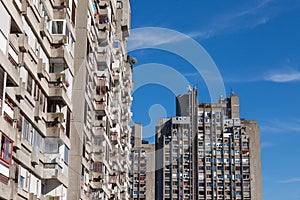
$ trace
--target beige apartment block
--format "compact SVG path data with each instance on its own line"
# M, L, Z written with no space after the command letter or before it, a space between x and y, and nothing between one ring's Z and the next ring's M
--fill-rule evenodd
M262 200L262 194L261 165L260 156L260 133L256 121L252 120L247 120L240 118L239 103L238 95L233 94L228 98L220 98L219 103L207 104L208 103L195 104L193 99L197 99L197 95L193 89L187 95L179 95L177 98L177 116L169 119L160 119L157 126L156 149L156 168L156 199L176 200L181 199L187 200L192 199L225 199Z
M126 53L126 43L130 33L130 0L10 0L0 1L0 143L0 199L56 200L93 199L129 199L130 184L129 173L131 164L129 158L130 151L131 117L131 92L133 88L131 59Z
M133 128L131 143L132 143L131 163L132 163L130 180L132 181L131 184L132 184L131 199L136 200L151 200L155 199L155 144L149 144L148 141L142 139L142 125L137 123Z

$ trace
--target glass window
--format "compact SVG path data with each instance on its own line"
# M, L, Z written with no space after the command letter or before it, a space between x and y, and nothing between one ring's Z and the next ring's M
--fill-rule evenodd
M33 137L32 138L32 143L31 141L32 146L37 147L42 153L42 137L38 131L34 128L32 128Z
M27 140L28 142L29 138L29 122L25 119L24 120L23 136L23 139Z
M3 160L7 165L11 164L12 154L13 141L9 138L6 135L2 134L1 145L1 160Z
M94 163L94 172L102 172L102 163L96 162L98 163Z
M64 153L64 161L66 165L68 165L69 157L69 148L65 146Z
M28 72L27 83L27 90L30 95L32 95L32 89L33 81L32 77Z
M52 21L52 34L64 34L64 21Z
M59 144L57 139L47 138L45 138L45 153L58 153L59 149Z

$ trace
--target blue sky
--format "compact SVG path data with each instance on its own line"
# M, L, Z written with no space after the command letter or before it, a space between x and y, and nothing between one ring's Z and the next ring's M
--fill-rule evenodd
M171 29L190 36L200 44L209 54L217 66L223 79L227 95L231 89L240 96L241 116L248 119L257 119L261 130L262 169L263 177L263 200L300 200L300 152L299 148L300 130L300 11L300 0L286 0L220 1L213 1L192 0L188 1L176 0L132 0L132 29L147 27L159 27ZM140 122L145 126L145 136L151 136L154 132L153 126L159 117L171 116L175 115L175 105L174 94L170 88L178 85L178 81L171 79L167 73L161 72L160 76L169 81L167 86L162 86L158 84L146 84L133 92L133 121ZM134 80L138 82L152 76L149 74L139 75L138 69L149 68L156 63L173 68L185 77L191 84L199 88L199 101L210 101L208 89L203 79L186 60L173 53L157 49L142 49L129 53L138 59L139 63L134 69ZM179 38L173 37L165 37L154 31L143 35L143 39L160 44L175 42ZM130 43L141 42L132 37Z

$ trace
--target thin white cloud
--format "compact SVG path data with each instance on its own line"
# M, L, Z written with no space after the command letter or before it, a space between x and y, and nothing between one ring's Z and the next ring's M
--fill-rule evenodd
M266 76L265 79L266 80L279 83L292 82L296 81L300 81L300 72L296 71L292 71L294 72L280 73L273 73Z
M300 182L300 177L295 177L297 178L292 178L284 180L279 181L279 183L285 183L283 184L293 183Z
M287 121L279 120L274 120L270 122L268 122L260 127L261 131L262 131L265 133L269 133L273 134L274 133L292 133L292 134L296 133L300 133L300 124L298 119L294 120Z
M198 31L192 32L189 35L192 37L199 39L207 39L219 35L237 32L238 31L248 29L252 29L267 23L274 18L283 13L299 7L299 5L295 5L291 3L287 5L285 1L279 2L272 0L264 0L255 4L249 3L248 7L243 7L238 11L225 13L216 15L216 17L212 19L207 19L208 21L207 25Z
M167 35L163 32L158 32L154 33L150 31L143 31L139 32L135 32L135 34L132 34L129 41L131 49L135 49L140 47L149 46L156 46L164 44L172 43L185 39L184 37L176 35Z
M276 144L268 142L262 142L260 146L261 148L262 149L274 147L276 146Z

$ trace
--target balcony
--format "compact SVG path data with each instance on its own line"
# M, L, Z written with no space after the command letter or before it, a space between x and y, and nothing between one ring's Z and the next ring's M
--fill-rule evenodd
M26 53L28 50L28 36L24 35L26 34L21 34L18 39L19 49L20 52Z
M67 146L70 147L70 141L66 134L65 133L65 128L60 124L56 124L55 126L47 127L46 132L46 136L50 138L56 138L61 139L59 140Z
M53 12L53 19L66 19L67 17L67 10L65 8L62 8L58 9L54 9Z
M68 39L66 35L52 35L52 44L57 44L66 45L68 43Z
M97 94L97 91L94 91L93 97L95 97L93 99L97 102L106 102L106 94L101 93L103 94Z
M44 156L44 163L47 164L47 168L44 168L43 173L43 179L55 179L66 186L68 186L68 170L67 166L64 162L60 154L58 153L53 153L49 154L45 153Z
M69 68L71 69L73 69L73 60L68 50L67 51L67 47L63 45L59 45L59 46L51 48L51 61L52 59L53 63L60 62L66 63ZM74 70L70 70L72 71Z
M103 153L98 152L100 153L92 153L91 158L93 161L96 161L104 163L104 162L108 163L107 162L105 159L105 154Z
M94 81L96 86L108 86L108 78L107 80L106 76L98 77L99 76L94 76Z
M120 79L120 73L116 72L113 72L112 75L113 79L115 83L119 81Z
M54 83L65 83L66 79L65 78L65 74L63 73L50 73L49 76L49 82Z
M53 165L56 167L54 168L44 168L43 175L43 179L54 179L58 181L62 184L66 186L68 186L68 179L67 175L66 175L60 170L58 165Z
M69 5L69 0L51 0L51 5L52 3L53 8L59 8L68 7Z
M98 42L100 47L104 47L108 45L109 43L109 31L107 30L101 30L100 32L99 30L99 35Z
M97 56L97 62L98 64L103 66L104 65L105 67L109 67L110 65L110 59L107 53L98 53Z
M46 121L49 122L60 123L64 122L64 114L62 113L47 113L46 116Z
M93 152L96 153L104 153L104 148L105 150L104 146L93 145Z
M102 180L104 178L104 174L102 172L98 172L90 171L89 174L89 178L91 181L98 180Z
M102 120L99 120L95 119L94 121L94 125L93 123L94 127L99 128L107 126L106 125L106 117L103 117Z
M106 128L104 127L93 127L92 132L94 136L103 136L103 138L106 134Z
M98 180L100 181L92 181L90 182L90 186L94 189L103 189L103 188L105 184L104 185L103 180Z
M106 109L107 107L106 102L104 102L98 101L100 102L94 101L93 105L94 104L95 111L101 113L99 114L105 115L106 113Z
M123 7L121 19L121 23L123 35L125 37L129 37L130 31L130 5L129 1L123 1Z
M70 108L71 108L71 102L66 92L66 87L65 89L64 84L60 84L63 86L59 87L60 86L54 87L49 87L49 98L53 100L57 100L62 102Z
M112 144L116 145L117 144L119 140L118 133L116 132L111 132L110 135L110 139Z
M118 181L118 177L114 175L112 176L110 176L109 181L109 182L115 186L116 186Z

